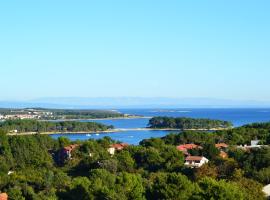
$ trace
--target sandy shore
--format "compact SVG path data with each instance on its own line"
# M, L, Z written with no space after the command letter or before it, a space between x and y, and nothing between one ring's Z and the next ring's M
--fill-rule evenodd
M118 132L135 131L213 131L224 130L228 130L224 128L202 129L189 129L181 130L183 129L166 128L162 129L152 128L125 128L127 129L122 128L120 129L111 129L104 131L86 131L70 132L72 131L66 132L39 132L41 133L36 132L32 132L14 133L9 133L7 134L11 136L20 135L36 135L34 134L46 135L65 134L95 134L100 133L102 134Z

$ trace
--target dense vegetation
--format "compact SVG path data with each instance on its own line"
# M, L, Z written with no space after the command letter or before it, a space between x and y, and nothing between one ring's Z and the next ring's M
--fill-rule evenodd
M112 156L108 153L107 149L114 141L107 137L100 140L77 141L78 146L72 153L72 159L59 164L56 159L60 149L72 143L66 138L61 137L57 140L52 139L48 136L39 135L25 136L7 136L4 132L0 132L0 190L9 193L9 200L20 200L57 199L62 200L115 199L144 199L207 200L211 199L234 200L263 200L262 185L270 183L270 148L267 146L246 151L235 147L234 144L245 144L251 139L261 139L262 143L269 145L270 131L265 123L262 128L246 127L208 133L191 131L175 134L171 134L163 138L153 138L144 140L137 146L130 146ZM204 155L211 161L202 167L197 169L186 168L184 164L184 155L176 149L176 145L192 142L201 145L204 149L190 150L193 155ZM216 142L225 142L231 145L227 152L229 157L224 159L218 156L219 152L215 147ZM14 172L8 176L10 170Z
M107 126L99 123L91 122L66 121L58 121L60 122L55 121L53 122L49 121L27 120L23 120L17 119L19 120L8 120L0 123L0 128L5 131L7 132L11 132L12 131L17 130L18 133L33 132L41 133L42 132L78 132L82 131L83 132L100 131L104 131L113 128L112 126Z
M270 122L268 123L254 123L243 126L249 128L264 129L270 129Z
M224 142L231 145L249 145L251 141L252 140L256 139L260 140L260 144L270 144L270 138L269 129L250 128L244 127L240 127L232 129L215 131L216 132L204 132L188 131L184 131L180 134L170 134L166 136L163 138L166 143L175 145L189 143L194 143L199 144L207 142L215 143Z
M51 110L53 114L56 118L75 119L86 119L103 118L113 118L122 117L126 116L124 114L113 111L101 110L66 110L54 109L56 110Z
M172 128L185 130L190 129L216 129L231 128L233 124L227 121L217 120L205 119L185 118L186 117L181 118L163 117L153 117L149 122L149 126L152 128Z

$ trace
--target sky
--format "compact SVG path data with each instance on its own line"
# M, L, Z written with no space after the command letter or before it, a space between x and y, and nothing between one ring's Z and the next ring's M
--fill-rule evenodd
M270 101L270 25L270 1L266 0L251 1L247 0L206 0L202 1L196 0L128 0L106 0L79 0L73 1L69 0L23 1L21 0L0 1L0 83L1 87L0 100L22 100L46 97L121 97L125 96L140 97L169 97L186 98L199 97L246 100Z

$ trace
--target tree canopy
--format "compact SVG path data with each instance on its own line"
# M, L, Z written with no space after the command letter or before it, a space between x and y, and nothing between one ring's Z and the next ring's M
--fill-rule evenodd
M153 118L149 120L149 127L152 128L172 128L184 130L191 129L216 129L231 128L233 124L227 121L218 120L206 119L200 119L181 117L182 118L164 117L153 117Z
M50 121L26 120L23 120L17 119L19 120L7 120L3 122L0 123L0 129L5 130L3 131L8 132L16 130L16 132L20 133L31 132L38 132L36 133L45 132L78 132L83 131L81 132L90 131L104 131L113 128L113 126L107 126L99 123L93 122L89 122L67 121L58 121L54 122Z

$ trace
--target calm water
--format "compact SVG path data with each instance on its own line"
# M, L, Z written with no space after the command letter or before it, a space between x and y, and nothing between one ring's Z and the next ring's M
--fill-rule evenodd
M200 118L204 118L217 119L231 121L235 126L239 126L250 123L257 122L266 122L270 121L270 109L121 109L120 112L130 114L146 116L150 117L153 116L185 117ZM172 131L127 131L125 132L121 132L101 134L98 135L94 134L60 134L70 138L72 140L84 140L92 138L93 139L99 139L105 136L108 136L115 140L117 140L131 144L138 144L142 140L147 138L156 137L161 137L166 135ZM128 119L106 120L98 120L95 122L105 123L103 124L112 125L116 128L142 128L147 126L149 119L142 118L144 119ZM59 137L59 135L54 135L51 137L55 138ZM85 121L94 121L92 120L82 120Z

